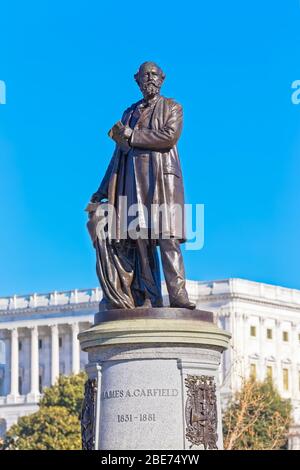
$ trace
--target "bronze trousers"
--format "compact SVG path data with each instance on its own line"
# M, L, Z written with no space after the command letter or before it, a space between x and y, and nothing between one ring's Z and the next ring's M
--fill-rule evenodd
M157 245L160 247L161 262L171 305L179 302L183 303L189 300L185 285L185 273L183 259L180 246L180 242L176 239L172 238L170 239L158 239L156 244L153 240L141 239L136 240L136 253L137 267L136 272L139 282L132 285L132 293L138 305L141 305L141 301L149 299L153 307L157 306L162 306L161 282L159 260L157 251Z

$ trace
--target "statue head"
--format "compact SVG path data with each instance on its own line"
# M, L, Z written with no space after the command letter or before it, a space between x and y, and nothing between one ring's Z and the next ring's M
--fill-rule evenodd
M160 93L160 89L162 85L165 78L165 74L159 66L153 62L144 62L139 68L138 72L133 76L138 84L141 91L145 99L150 99L154 97Z

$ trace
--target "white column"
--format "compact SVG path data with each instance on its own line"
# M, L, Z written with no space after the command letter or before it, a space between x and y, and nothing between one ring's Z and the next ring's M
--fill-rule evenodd
M240 361L241 359L240 368L241 380L245 380L246 372L246 363L248 351L246 350L245 349L246 336L248 332L246 331L245 326L245 322L247 322L247 315L244 313L240 313L239 320L240 318L239 334L238 332L240 339Z
M51 385L54 385L59 375L59 341L58 330L58 326L56 323L55 325L51 325Z
M76 374L79 373L80 369L80 344L78 339L77 336L79 332L79 324L77 323L72 323L71 328L72 326L72 373Z
M230 388L232 393L234 393L236 389L235 377L236 375L236 361L235 340L236 340L235 333L235 312L232 308L230 311L230 317L229 321L231 337L231 345L228 351L230 355Z
M261 317L259 317L259 363L258 380L263 381L265 378L265 356L264 352L265 336L265 319Z
M247 373L248 375L249 365L249 318L248 314L244 313L242 319L242 331L243 351L243 377L245 381L248 378Z
M29 397L32 401L37 401L39 394L39 362L38 339L38 330L37 326L31 327L31 386L30 390Z
M274 381L276 386L278 390L281 394L282 388L282 372L281 359L281 355L280 353L282 349L281 346L282 335L281 330L281 324L280 322L277 318L275 321L276 339L276 366L275 364L276 370L274 376L275 381Z
M293 399L297 399L298 398L299 390L299 386L298 369L297 362L298 356L297 354L298 344L297 323L293 322L292 321L291 330L291 357L292 361L291 368L291 388L290 386L291 394L291 398Z
M243 320L243 315L241 312L235 311L235 323L234 327L235 341L235 362L234 373L236 380L235 390L240 390L243 378L243 363L244 361L242 349L242 342Z
M17 328L13 328L11 331L11 379L10 398L14 399L13 398L19 395L19 362L18 339L18 332Z

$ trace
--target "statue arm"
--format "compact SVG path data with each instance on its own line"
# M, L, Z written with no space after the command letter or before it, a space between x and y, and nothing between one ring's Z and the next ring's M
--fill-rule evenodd
M182 108L179 104L175 104L172 109L169 117L164 127L156 130L147 128L142 128L140 129L136 128L134 129L130 139L130 143L131 147L153 150L170 149L176 144L180 136L182 128Z
M103 199L108 199L108 190L110 178L114 167L115 159L116 155L118 151L118 145L117 145L114 152L108 167L99 187L96 192L92 195L91 200L93 202L100 201ZM126 121L129 112L130 112L131 108L128 108L123 114L121 120L124 124Z

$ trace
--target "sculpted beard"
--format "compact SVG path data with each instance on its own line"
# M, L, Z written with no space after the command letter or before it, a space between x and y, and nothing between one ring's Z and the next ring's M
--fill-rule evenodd
M159 86L154 83L150 81L148 82L142 83L140 86L140 88L144 96L154 96L158 94L159 94L160 88L160 86Z

